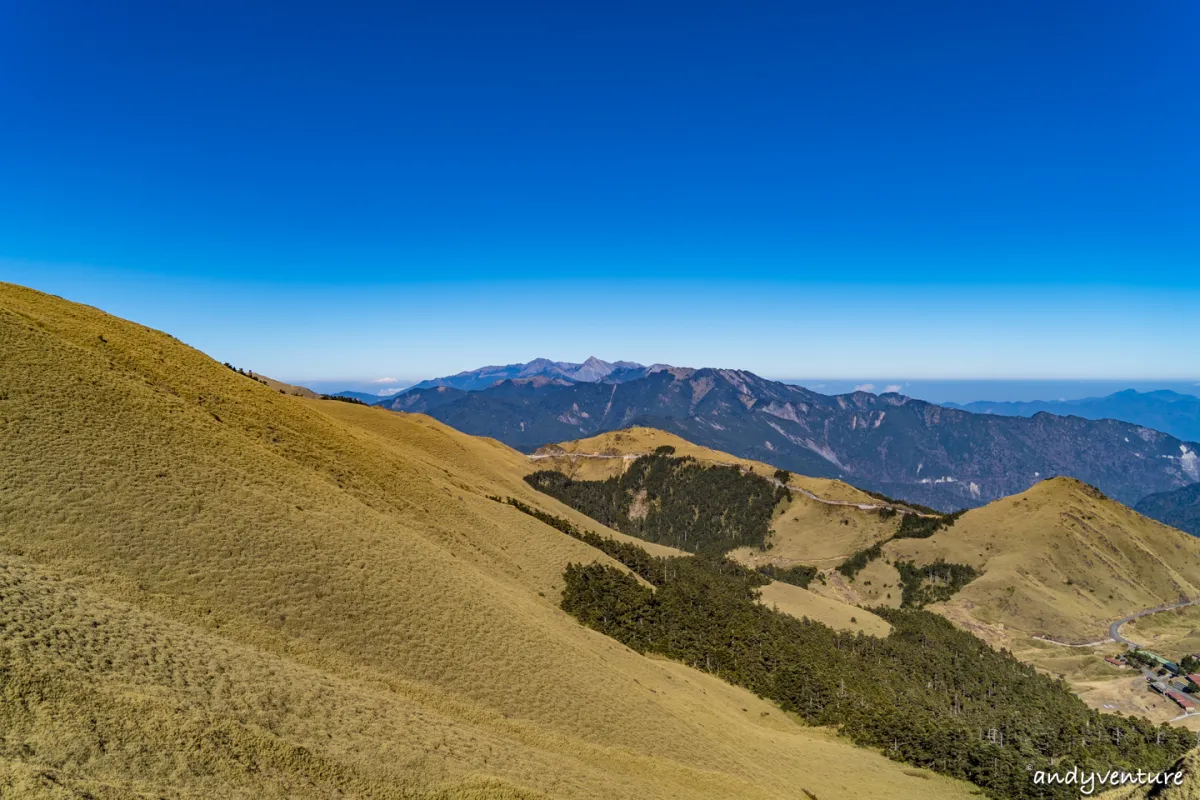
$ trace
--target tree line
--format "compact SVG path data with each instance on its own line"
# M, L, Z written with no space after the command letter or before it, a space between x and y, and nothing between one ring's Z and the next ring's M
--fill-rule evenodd
M886 638L835 631L823 624L774 611L758 603L758 591L767 577L725 558L708 554L669 558L653 557L635 544L611 540L515 500L496 497L570 535L595 545L652 585L647 587L626 571L599 563L567 565L562 607L583 623L643 653L657 653L707 671L769 699L813 724L834 726L859 745L877 748L888 757L973 782L996 798L1074 798L1070 786L1033 784L1029 769L1163 770L1192 745L1193 736L1185 730L1091 710L1060 680L1046 676L931 613L914 609L875 609L894 629Z
M237 368L228 362L223 362L223 365L240 375L251 379L264 385L269 385L266 380L259 377L252 371L248 371L241 368Z
M367 406L368 404L357 398L351 396L322 394L321 397L322 400L330 400Z
M721 554L745 545L766 550L775 506L792 496L787 487L733 465L705 465L690 457L674 457L672 448L666 446L633 461L623 474L599 481L575 480L557 471L538 471L524 478L534 488L552 496L605 525L635 537L694 553Z
M981 574L977 569L969 565L947 562L940 558L929 564L918 566L912 561L895 561L894 565L899 572L902 590L902 607L911 608L921 608L931 603L947 601L958 591Z
M911 561L895 561L894 565L900 574L902 593L901 605L905 608L922 608L929 603L946 601L964 586L982 574L970 565L946 562L940 558L933 563L920 566ZM837 571L852 581L872 561L883 556L883 546L889 541L907 538L928 538L939 530L953 526L966 510L961 510L954 513L929 517L902 512L899 526L892 536L853 553L837 567ZM883 518L894 516L894 512Z

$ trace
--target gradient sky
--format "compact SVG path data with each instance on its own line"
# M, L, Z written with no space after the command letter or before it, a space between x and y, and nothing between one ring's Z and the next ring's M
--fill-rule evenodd
M1073 2L569 3L196 3L0 0L0 278L50 291L171 332L216 357L289 380L412 379L543 356L571 361L588 357L748 368L768 376L1200 378L1200 3Z

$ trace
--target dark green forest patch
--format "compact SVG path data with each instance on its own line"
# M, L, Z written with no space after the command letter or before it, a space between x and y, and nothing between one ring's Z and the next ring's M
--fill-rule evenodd
M769 564L756 567L757 572L773 580L791 584L805 589L817 575L819 571L816 567L805 565L794 565L786 568Z
M524 478L534 488L550 495L607 526L639 538L693 553L723 554L739 547L767 548L772 517L779 502L792 497L789 491L768 479L732 466L705 465L694 459L674 457L665 447L653 454L636 459L622 475L598 481L576 481L556 471L538 471Z
M952 527L965 510L961 510L950 514L934 516L923 516L903 512L898 529L892 538L896 539L913 538L928 538L941 529Z
M895 565L901 576L902 596L902 608L921 608L930 603L944 601L982 573L969 565L949 563L939 559L933 563L919 567L913 562L896 561ZM883 545L889 541L908 538L928 538L941 529L952 527L964 511L929 518L904 512L897 530L891 537L856 552L843 561L836 569L850 581L872 561L883 556Z
M851 580L872 561L881 557L883 545L891 539L878 542L851 555L837 567L837 571L844 575L847 579Z
M832 725L860 745L879 748L887 757L974 782L994 798L1074 798L1073 787L1033 785L1029 770L1066 770L1077 764L1083 770L1163 770L1191 746L1194 737L1185 730L1091 710L1062 681L1046 676L936 615L918 609L872 609L894 627L885 638L836 631L822 624L774 611L758 603L758 590L767 579L757 572L718 556L655 558L637 546L580 530L571 523L511 499L504 501L579 539L596 545L652 585L648 587L623 570L596 563L568 565L561 607L580 621L639 652L662 654L747 688L816 725ZM942 564L935 578L954 581L953 566Z
M981 574L978 570L968 565L946 562L940 558L934 562L919 567L910 561L895 561L894 565L901 576L902 594L902 606L910 608L922 608L930 603L947 601L964 586Z

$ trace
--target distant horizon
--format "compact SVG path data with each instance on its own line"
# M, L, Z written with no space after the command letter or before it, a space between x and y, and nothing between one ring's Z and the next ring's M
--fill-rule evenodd
M981 401L1000 402L1071 401L1092 397L1101 397L1129 389L1141 392L1164 390L1200 397L1200 380L1128 378L1074 378L1056 379L1036 378L800 378L759 375L764 378L788 384L799 385L822 394L835 395L863 391L879 394L893 391L917 399L939 404L950 403L964 404ZM272 377L327 393L353 391L385 398L402 392L423 381L448 377L468 370L458 370L417 379L404 378L345 380ZM473 369L529 363L530 359L478 366ZM555 362L578 363L582 362L538 356ZM686 368L704 369L690 365L671 365ZM711 367L717 369L740 369L735 367Z
M1200 373L1200 238L1199 104L1187 101L1200 68L1200 5L1059 3L775 4L745 8L643 4L597 11L568 4L457 9L439 4L355 4L333 7L221 1L200 6L167 3L91 4L85 12L52 3L17 3L7 10L0 41L0 104L17 123L0 127L0 276L167 332L216 358L278 376L428 376L498 362L510 353L605 353L646 362L731 365L762 375L971 375L1014 380L1121 374L1184 381Z

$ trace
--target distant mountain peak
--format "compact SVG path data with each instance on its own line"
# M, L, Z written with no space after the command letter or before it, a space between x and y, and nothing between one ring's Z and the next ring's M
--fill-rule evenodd
M480 391L509 380L543 378L553 381L592 383L603 381L618 382L644 377L650 371L639 363L631 361L608 362L593 355L581 363L557 361L542 357L523 363L487 366L421 382L414 385L408 391L427 389L442 386L468 391ZM667 365L655 365L666 369Z
M697 444L815 477L842 478L866 489L945 510L978 505L1025 490L1049 475L1070 475L1095 486L1125 504L1196 481L1200 471L1200 436L1182 440L1160 432L1160 426L1124 423L1111 418L1087 420L1076 406L1055 406L1059 413L1034 407L1027 418L949 408L894 393L855 392L829 396L737 369L659 367L614 370L596 384L597 358L590 364L573 365L558 376L568 385L508 383L456 398L417 396L390 404L391 409L425 412L465 432L492 437L522 450L640 425L667 431Z

